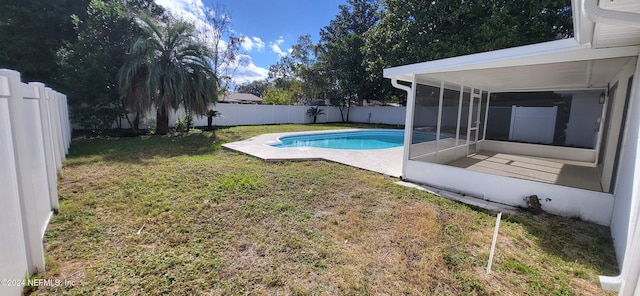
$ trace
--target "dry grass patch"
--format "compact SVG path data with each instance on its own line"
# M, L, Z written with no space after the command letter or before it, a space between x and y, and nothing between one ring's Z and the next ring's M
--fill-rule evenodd
M543 295L606 294L598 288L597 275L616 274L615 258L607 228L580 221L545 215L536 217L525 214L504 217L492 275L485 275L495 216L414 189L401 187L377 174L325 161L268 163L239 153L220 149L221 142L247 138L260 133L337 127L333 125L286 125L282 126L240 127L179 136L120 139L75 139L60 181L60 213L53 218L45 237L48 269L36 278L74 280L77 284L73 287L28 289L30 294L107 295L187 294L210 295L337 295L409 294L414 295Z

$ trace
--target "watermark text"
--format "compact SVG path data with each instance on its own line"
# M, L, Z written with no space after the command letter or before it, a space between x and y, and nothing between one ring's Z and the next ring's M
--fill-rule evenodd
M11 287L18 287L16 286L25 287L72 287L76 285L75 281L70 280L66 279L44 279L34 278L32 279L0 279L0 286Z

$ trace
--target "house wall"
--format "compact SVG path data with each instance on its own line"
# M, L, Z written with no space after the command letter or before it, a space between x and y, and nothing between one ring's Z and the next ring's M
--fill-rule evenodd
M628 78L633 75L635 68L635 60L626 65L621 71L610 83L611 87L617 82L618 86L613 97L607 99L612 100L611 107L611 112L606 112L610 114L608 130L603 132L603 137L606 137L606 142L603 142L604 146L600 150L602 162L600 165L602 179L601 184L604 191L609 191L614 184L612 184L612 179L619 136L619 132L622 127L622 116L624 109Z
M599 104L599 93L595 92L586 93L586 92L573 94L569 121L567 125L565 145L572 145L587 148L595 148L595 142L594 137L596 136L598 124L597 119L602 115L603 104Z
M526 207L525 197L535 194L542 199L542 207L545 211L555 214L570 217L576 217L602 225L609 226L614 201L614 197L610 194L549 184L526 180L478 172L450 166L419 161L407 160L405 166L405 173L404 178L410 181L421 183L500 203L516 206Z
M487 121L487 138L502 139L508 139L509 134L510 130L510 124L512 107L490 106Z
M467 154L468 145L463 145L451 148L426 155L420 156L416 159L423 162L427 162L440 164L444 164L449 163L458 159L465 157Z
M481 151L487 151L503 153L526 155L539 157L552 158L594 163L596 158L596 154L595 150L591 149L577 148L557 146L510 142L504 141L486 140L479 143Z
M627 81L630 76L634 75L634 85L631 94L630 102L627 121L625 124L625 132L623 139L618 171L618 177L615 185L614 196L613 214L611 218L611 233L613 240L619 265L622 266L625 258L625 253L631 240L629 236L631 232L637 224L638 215L640 200L640 161L638 153L640 146L638 142L640 137L640 83L638 83L638 77L640 77L640 68L636 67L636 60L628 64L612 82L618 81L619 85L615 100L624 101L624 97L627 87ZM605 156L605 161L611 161L611 156ZM606 168L610 167L609 163L605 163ZM611 145L618 144L613 142ZM620 113L614 113L620 116ZM615 131L612 127L611 131Z

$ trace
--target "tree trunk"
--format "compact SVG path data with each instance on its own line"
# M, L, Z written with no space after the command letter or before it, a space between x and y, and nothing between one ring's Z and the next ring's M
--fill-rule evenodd
M318 117L314 115L313 125L314 123L315 125L317 118Z
M212 126L213 118L212 116L208 116L207 119L207 128L208 130L212 130Z
M166 108L162 107L160 107L157 111L157 116L156 120L157 120L156 134L159 135L165 135L168 133L169 129L169 117Z

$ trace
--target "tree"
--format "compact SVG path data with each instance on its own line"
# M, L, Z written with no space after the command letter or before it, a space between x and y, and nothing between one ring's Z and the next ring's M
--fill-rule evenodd
M269 81L265 79L266 80L257 80L242 84L236 87L235 91L237 92L244 93L250 93L259 97L264 97L265 94L271 85Z
M284 105L289 105L294 103L294 99L292 93L287 90L278 90L272 87L267 90L263 98L263 104Z
M168 133L169 112L172 107L175 111L181 104L188 114L205 115L208 109L209 103L216 101L217 78L209 62L212 55L211 51L195 38L193 25L186 22L173 19L168 19L167 23L158 23L150 17L144 16L139 19L142 36L133 43L127 60L118 73L119 89L126 106L132 110L139 112L145 112L155 105L157 116L157 127L156 134L162 135Z
M58 89L57 79L60 70L56 62L56 52L66 42L73 42L76 36L71 15L83 15L90 0L24 0L20 1L12 0L0 0L0 43L3 47L0 51L0 64L4 68L10 68L21 72L22 79L26 81L41 81Z
M275 87L279 90L287 90L291 94L295 101L311 101L314 99L323 98L324 92L326 88L326 81L321 69L316 62L316 55L318 51L317 45L313 43L309 34L299 36L297 43L292 47L291 54L281 57L278 63L270 66L269 78L274 80Z
M206 7L206 20L207 26L198 34L204 43L210 44L212 48L212 62L213 70L217 78L217 91L223 96L228 93L232 77L238 65L236 62L238 53L241 47L243 39L235 35L231 25L231 16L222 5L217 4L212 8Z
M385 0L380 15L380 22L372 29L365 33L365 65L371 81L381 81L383 69L389 67L511 47L570 37L572 33L572 23L570 2L566 0L542 0L536 1L522 0L450 1Z
M147 12L162 16L163 10L151 0L112 1L106 0L92 0L82 17L74 16L73 21L77 35L75 42L66 42L64 47L58 51L58 57L60 90L68 95L72 121L81 126L92 130L110 128L116 119L123 117L129 119L117 88L117 72L124 62L126 53L135 36L140 35L140 30L133 20L133 13ZM129 122L131 126L137 128L136 124ZM139 122L137 117L133 122Z
M320 46L322 50L319 55L319 66L324 69L324 74L329 81L328 85L333 86L333 94L329 96L331 104L340 107L341 116L343 121L348 121L350 107L353 102L360 102L365 98L376 97L380 92L377 84L371 82L364 64L364 56L363 49L365 42L365 34L378 23L377 11L380 3L376 0L348 0L348 5L339 5L340 11L328 26L321 29L320 34L321 38Z
M86 10L86 14L81 17L74 16L73 21L77 35L75 42L66 42L65 46L58 51L58 63L60 70L59 80L60 90L68 95L72 121L87 129L109 129L116 120L122 117L126 117L126 111L117 88L117 72L124 62L126 53L129 46L140 32L129 12L152 11L161 14L161 9L155 6L151 0L139 0L130 5L126 2L102 0L92 0Z

